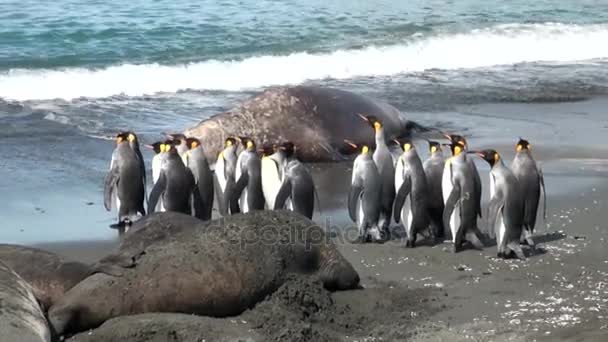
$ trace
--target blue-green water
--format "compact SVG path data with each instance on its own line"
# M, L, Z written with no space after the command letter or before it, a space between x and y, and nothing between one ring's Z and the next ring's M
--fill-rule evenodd
M335 86L385 99L421 123L465 129L471 134L491 134L485 124L483 130L476 130L477 116L441 114L458 112L458 106L501 102L556 102L608 95L608 0L499 1L495 0L330 1L306 0L101 0L11 1L0 1L0 141L3 147L0 170L11 177L0 177L0 194L11 194L13 202L0 208L5 230L0 231L0 240L23 241L107 236L113 233L105 228L114 215L103 211L100 204L101 182L113 147L103 139L120 129L130 128L141 134L145 142L157 138L160 131L181 130L207 116L226 109L267 86L309 83ZM60 236L41 227L60 225L68 221ZM96 218L85 228L75 225L83 216ZM77 208L76 212L62 212L59 207ZM58 211L51 215L49 207L56 207ZM39 221L24 222L24 216Z

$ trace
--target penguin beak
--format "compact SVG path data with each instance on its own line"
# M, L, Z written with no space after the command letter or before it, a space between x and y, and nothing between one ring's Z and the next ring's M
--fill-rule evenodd
M147 144L143 146L147 147L145 148L152 149L153 151L154 147L154 146Z
M360 114L356 114L364 120L368 122L369 122L369 119L365 116L364 115L359 113Z
M442 133L443 136L447 138L447 139L451 141L452 140L451 135L450 135L446 133Z
M350 141L345 139L344 142L350 146L356 149L357 147L357 145Z

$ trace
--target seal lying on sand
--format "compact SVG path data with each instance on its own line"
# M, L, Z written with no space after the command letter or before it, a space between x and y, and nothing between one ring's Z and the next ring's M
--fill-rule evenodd
M278 87L267 90L230 111L213 116L186 130L185 134L199 139L205 147L207 159L215 161L227 138L231 136L247 136L259 143L276 144L291 140L298 148L298 158L304 162L337 161L351 159L343 149L345 139L361 144L374 146L374 136L369 133L369 124L360 118L359 114L373 115L383 123L387 140L410 136L413 131L426 129L412 121L406 120L395 107L369 97L346 91L331 88L314 86L297 86L293 87Z
M91 267L83 263L67 260L53 253L35 248L16 245L4 244L0 244L0 260L15 271L26 281L31 285L35 296L45 311L67 291L79 282L91 274Z
M0 342L51 342L51 336L46 319L33 293L31 286L8 266L0 261Z
M352 266L340 253L321 228L307 218L289 211L257 211L246 214L235 215L206 223L184 214L168 212L151 215L136 223L125 236L125 240L116 253L105 258L100 264L99 269L110 269L114 275L99 273L88 277L65 294L49 311L49 321L58 334L82 331L99 325L112 317L150 312L174 312L219 317L236 315L253 306L282 285L289 274L307 274L318 278L328 290L352 289L359 287L359 276Z

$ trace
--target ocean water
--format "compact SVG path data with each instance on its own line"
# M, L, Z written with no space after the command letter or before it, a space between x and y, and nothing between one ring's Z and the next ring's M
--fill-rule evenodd
M0 1L0 142L2 146L0 190L5 202L0 208L0 241L15 242L108 238L115 233L107 228L115 216L102 208L102 181L114 145L107 139L120 129L134 129L146 143L157 139L162 131L177 131L236 104L270 85L320 84L342 88L381 98L397 106L404 114L424 124L464 131L475 140L508 142L522 132L544 144L572 144L579 133L573 125L570 141L551 135L552 131L534 131L526 122L544 122L548 128L570 123L566 115L553 115L549 110L541 117L527 117L525 108L494 112L487 104L530 104L559 103L604 97L608 92L608 0L544 0L532 1L463 0L367 1L269 0L103 0Z

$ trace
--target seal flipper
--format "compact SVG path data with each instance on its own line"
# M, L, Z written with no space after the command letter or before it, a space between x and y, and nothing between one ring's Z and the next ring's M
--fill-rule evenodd
M150 194L149 201L149 206L148 208L150 213L154 213L156 209L156 206L160 198L164 192L166 188L166 177L164 172L161 172L161 173Z
M275 201L273 210L277 210L281 209L284 207L285 203L291 194L291 183L286 177L278 192Z
M403 180L403 182L400 187L395 198L393 213L394 219L396 223L399 223L402 209L407 197L411 190L411 178L407 175Z

